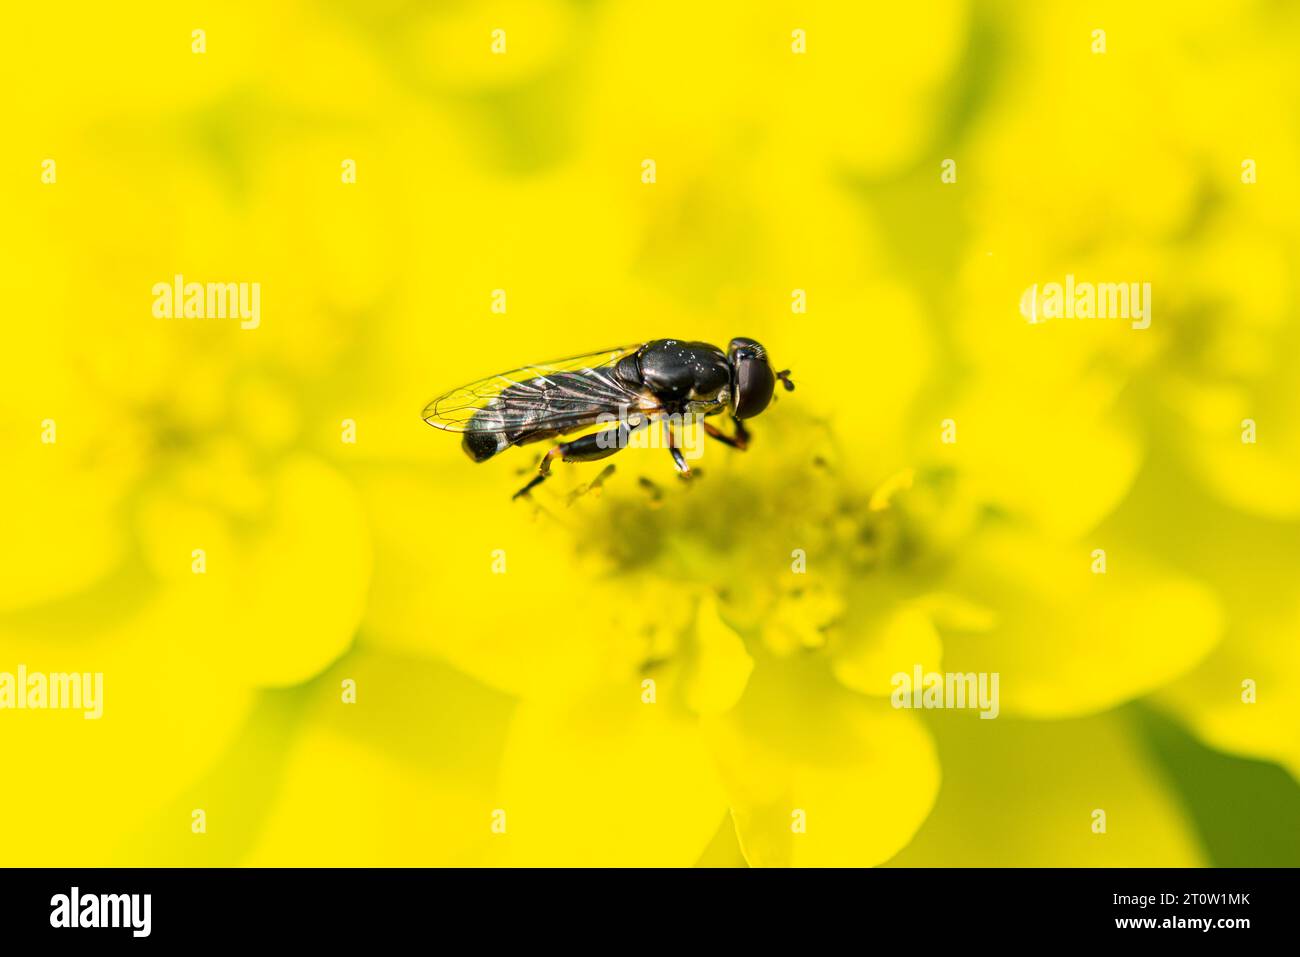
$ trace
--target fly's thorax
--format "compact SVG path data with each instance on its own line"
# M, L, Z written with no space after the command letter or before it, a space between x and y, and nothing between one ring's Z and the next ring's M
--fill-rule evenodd
M664 404L675 404L702 401L713 401L722 390L729 387L731 374L726 355L718 348L707 343L666 339L649 342L640 351L638 358L643 384Z

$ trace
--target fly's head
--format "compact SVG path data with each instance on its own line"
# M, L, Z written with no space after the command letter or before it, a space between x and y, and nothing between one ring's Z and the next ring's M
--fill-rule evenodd
M789 369L777 372L772 369L766 349L757 341L747 338L733 338L728 347L728 363L731 369L733 414L739 419L751 418L762 412L771 402L777 380L781 381L787 391L792 391L794 386L789 377Z

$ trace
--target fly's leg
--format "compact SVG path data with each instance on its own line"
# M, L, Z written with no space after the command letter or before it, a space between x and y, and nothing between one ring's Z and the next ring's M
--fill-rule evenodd
M594 461L608 457L626 446L631 432L644 426L648 420L643 419L632 427L622 423L552 447L543 457L539 465L539 474L511 497L515 499L525 495L548 478L553 460L559 458L565 462L583 462Z
M741 443L740 448L747 448L751 437L742 420L734 416L732 418L735 430L735 438Z
M732 418L735 428L735 435L731 437L709 422L704 422L704 429L707 435L735 449L744 450L748 448L750 435L739 419Z
M692 476L691 470L682 452L678 446L675 434L666 418L663 422L664 435L669 449L681 478L688 479Z
M512 496L512 500L516 499L527 494L534 488L539 485L549 477L551 463L554 458L562 454L564 443L551 448L542 458L538 468L538 474L531 479L527 484Z

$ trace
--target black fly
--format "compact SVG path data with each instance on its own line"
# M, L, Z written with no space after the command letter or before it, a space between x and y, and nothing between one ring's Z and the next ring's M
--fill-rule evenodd
M794 388L787 371L773 372L765 349L753 339L735 338L726 352L708 343L662 339L520 368L461 387L428 403L422 417L433 427L463 434L463 448L474 462L483 462L510 447L554 438L600 424L600 430L556 445L543 456L538 473L515 497L525 494L547 478L553 458L577 463L602 459L625 447L631 434L661 419L675 465L686 476L690 470L668 424L670 420L730 413L735 427L731 436L705 420L706 434L737 449L746 449L750 436L741 421L760 414L771 401L778 379L788 391Z

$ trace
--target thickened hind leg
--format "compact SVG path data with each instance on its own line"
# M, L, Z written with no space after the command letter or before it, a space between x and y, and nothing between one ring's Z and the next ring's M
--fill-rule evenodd
M539 465L539 474L514 495L516 499L528 493L549 477L552 460L559 458L566 462L581 462L594 461L608 457L626 446L633 428L620 424L555 446L544 455ZM644 427L644 420L634 428Z

